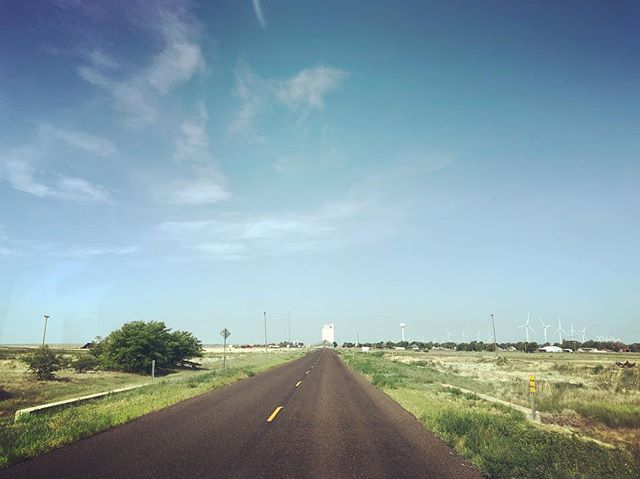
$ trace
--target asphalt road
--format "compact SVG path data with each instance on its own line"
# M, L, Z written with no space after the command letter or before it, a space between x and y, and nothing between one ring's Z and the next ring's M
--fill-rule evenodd
M346 366L333 351L326 349L313 352L297 360L229 386L180 403L121 426L31 460L0 471L0 478L282 478L480 478L479 474L396 403Z

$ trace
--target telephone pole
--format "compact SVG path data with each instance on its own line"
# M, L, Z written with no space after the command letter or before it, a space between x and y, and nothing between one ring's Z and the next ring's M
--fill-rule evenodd
M291 345L291 313L293 312L294 308L293 308L289 310L288 319L288 343L290 347Z
M44 329L42 343L42 347L46 346L45 345L45 340L47 327L47 323L50 316L48 315L44 315Z
M266 314L267 315L266 311L262 314L264 314L264 335L265 349L265 353L267 353L267 318Z
M489 315L491 316L493 329L494 347L494 349L496 357L497 357L497 347L496 334L495 323L494 314Z

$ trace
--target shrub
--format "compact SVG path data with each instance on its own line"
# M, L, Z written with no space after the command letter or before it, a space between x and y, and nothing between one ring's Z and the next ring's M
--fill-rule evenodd
M54 378L54 373L61 369L63 361L61 355L57 354L46 345L40 347L32 353L25 354L20 360L27 364L29 371L35 375L40 380L50 380Z
M376 386L381 388L394 389L398 387L400 381L398 380L400 379L398 375L392 374L374 373L372 379L372 383Z
M98 359L91 355L86 355L78 358L70 364L77 373L83 373L91 369L95 369L99 364Z

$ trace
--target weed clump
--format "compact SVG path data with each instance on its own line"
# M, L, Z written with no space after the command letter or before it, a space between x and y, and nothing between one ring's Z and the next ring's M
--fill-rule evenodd
M509 362L507 358L502 356L497 359L496 364L498 366L504 366L508 364Z
M440 404L437 411L419 416L422 422L450 444L455 446L460 452L491 477L502 478L546 478L603 477L633 477L638 471L634 469L631 458L622 450L605 448L595 443L584 441L576 437L543 430L529 424L520 413L515 412L496 414L485 411Z

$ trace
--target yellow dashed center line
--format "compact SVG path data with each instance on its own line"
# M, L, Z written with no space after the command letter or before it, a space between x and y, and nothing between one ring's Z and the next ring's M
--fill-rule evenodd
M278 406L269 417L267 420L267 422L272 422L280 411L283 409L283 406Z
M298 385L300 385L302 381L298 381L295 386L296 388L300 386Z

